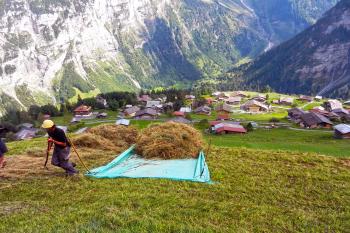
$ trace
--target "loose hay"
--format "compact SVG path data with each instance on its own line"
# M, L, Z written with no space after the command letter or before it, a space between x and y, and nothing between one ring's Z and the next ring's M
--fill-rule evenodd
M12 156L6 158L7 163L5 167L0 170L0 178L17 179L36 177L52 176L56 176L59 169L53 166L48 161L48 166L49 170L46 170L44 167L45 158L43 153L42 157L30 155L26 155Z
M92 133L90 134L98 135L109 140L113 142L116 142L123 141L130 145L135 143L138 135L138 132L136 128L132 127L128 127L120 125L102 125L87 130L87 133Z
M136 142L136 137L137 139L138 132L135 128L131 127L120 126L114 125L101 125L88 130L84 133L72 139L75 146L98 149L107 150L119 151L121 148L125 149Z
M203 141L202 136L197 130L192 127L185 124L172 122L167 122L165 123L152 125L148 128L142 131L142 134L137 138L136 147L136 152L140 155L146 158L176 159L177 158L197 158L199 153L203 146Z

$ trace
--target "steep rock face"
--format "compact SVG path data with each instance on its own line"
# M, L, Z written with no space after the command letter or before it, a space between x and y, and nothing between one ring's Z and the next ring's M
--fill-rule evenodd
M119 90L129 90L134 91L142 87L147 88L162 85L188 84L203 77L215 77L241 59L254 57L282 40L284 36L274 36L281 34L284 29L269 31L270 26L281 21L272 15L267 21L262 20L265 14L273 14L277 12L261 11L261 2L244 0L177 0L173 1L167 0L70 0L0 0L0 94L12 98L17 107L24 108L34 102L42 103L59 101L75 96L75 87L84 93L93 90L104 92ZM326 0L310 1L310 8L319 10L315 17L328 7ZM299 14L306 23L298 25L294 31L302 30L308 23L305 17ZM263 5L270 8L274 1L269 0ZM295 16L285 20L295 21ZM286 9L299 12L297 8Z
M323 95L346 98L350 96L350 1L341 1L313 26L301 33L291 40L284 43L256 59L244 72L242 76L246 79L246 83L262 86L269 85L277 91L291 93L306 93Z

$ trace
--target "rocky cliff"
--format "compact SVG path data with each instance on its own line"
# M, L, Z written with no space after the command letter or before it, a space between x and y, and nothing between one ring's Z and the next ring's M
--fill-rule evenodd
M196 79L215 77L236 63L253 58L308 26L337 0L279 0L277 7L273 8L276 0L263 1L247 0L140 0L136 1L126 0L0 0L0 107L0 112L4 112L4 106L9 107L24 108L34 103L43 104L49 102L54 103L74 96L77 89L83 92L96 91L105 92L119 90L127 90L134 91L142 87L147 88L163 85L188 85ZM309 2L307 6L300 6L299 2ZM278 7L288 15L280 15Z

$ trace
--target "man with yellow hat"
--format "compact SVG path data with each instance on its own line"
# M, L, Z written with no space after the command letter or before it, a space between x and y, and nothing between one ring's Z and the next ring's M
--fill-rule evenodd
M71 145L70 144L63 130L57 127L56 126L52 120L44 120L43 125L42 123L42 128L46 129L47 132L49 136L48 141L48 152L50 151L52 143L53 144L55 145L51 161L52 165L57 166L63 168L66 172L67 175L73 175L79 172L74 168L75 164L69 162L70 150Z

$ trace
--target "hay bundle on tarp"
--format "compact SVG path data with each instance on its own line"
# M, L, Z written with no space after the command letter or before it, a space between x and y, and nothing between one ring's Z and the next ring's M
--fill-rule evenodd
M131 127L120 126L114 125L101 125L88 130L84 133L72 139L74 145L82 147L98 149L107 150L117 150L121 148L125 149L129 147L130 145L135 144L137 136L138 136L138 132L135 128Z
M179 158L197 158L199 153L202 148L203 142L201 133L192 127L185 124L172 122L167 122L165 123L152 125L148 128L142 131L141 135L137 138L136 147L136 152L140 155L146 158L176 159Z
M98 135L109 140L113 142L123 141L129 144L134 144L138 135L138 132L136 128L132 127L128 127L120 125L101 125L87 130L86 132L91 134Z

